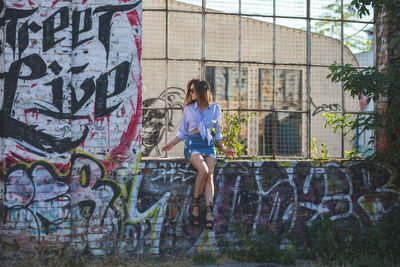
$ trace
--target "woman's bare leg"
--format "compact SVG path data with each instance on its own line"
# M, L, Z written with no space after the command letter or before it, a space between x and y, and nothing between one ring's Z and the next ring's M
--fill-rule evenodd
M214 200L214 182L213 184L214 171L216 162L216 158L209 156L210 157L205 157L205 161L207 165L208 169L208 173L207 178L205 182L205 198L206 206L213 206ZM212 220L212 214L207 212L206 216L206 220Z
M205 157L205 161L208 168L208 173L207 178L205 181L205 197L206 205L210 205L213 204L214 198L214 184L213 182L214 172L216 160L214 157L208 156L210 157Z
M197 199L202 193L204 189L205 185L205 183L209 174L209 170L205 160L203 156L199 154L194 154L190 157L189 161L195 168L197 171L197 175L195 180L194 191L194 199ZM192 214L195 216L199 216L199 211L198 207L193 207L193 209Z

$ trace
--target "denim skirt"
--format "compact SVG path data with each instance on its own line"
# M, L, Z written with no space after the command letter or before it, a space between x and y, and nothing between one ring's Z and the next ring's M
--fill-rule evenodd
M216 152L214 143L213 140L209 146L207 138L203 140L200 134L201 133L192 133L187 136L185 140L184 156L188 161L192 155L195 154L199 154L207 156L211 156L216 158Z

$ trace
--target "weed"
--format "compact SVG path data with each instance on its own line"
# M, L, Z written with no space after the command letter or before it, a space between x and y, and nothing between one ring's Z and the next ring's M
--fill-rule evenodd
M333 223L330 219L322 218L322 219L314 223L311 228L310 235L310 241L311 241L310 245L311 249L315 252L316 256L322 258L325 264L334 260L335 256L338 246L337 240L335 240L335 234L333 228Z
M360 153L356 150L358 149L355 149L347 151L345 149L345 158L351 160L360 159Z
M394 166L399 166L400 160L400 136L399 132L400 124L400 115L399 111L400 103L400 62L393 60L381 71L375 67L371 67L361 70L348 64L342 65L335 62L329 68L331 73L327 76L332 82L343 84L343 89L349 92L353 98L357 98L366 97L368 102L372 101L376 102L380 99L387 99L387 106L382 111L366 115L361 113L356 116L350 116L350 114L339 114L327 113L323 115L326 119L325 126L332 126L334 132L341 129L344 135L352 134L351 141L357 138L364 132L370 130L377 132L369 137L368 145L375 145L381 143L385 144L384 149L378 149L368 156L370 158L381 160ZM355 0L352 2L370 2L373 6L378 2L382 4L390 6L390 3L395 3L391 8L397 11L392 12L396 15L390 19L398 19L398 14L400 7L397 1L373 1ZM392 39L390 45L398 51L393 50L393 53L399 53L400 49L400 36Z
M17 267L23 266L40 267L47 266L68 267L72 266L89 267L95 267L100 266L109 267L118 266L141 267L149 267L192 266L192 257L186 254L162 255L149 255L129 254L123 255L116 253L112 255L102 256L86 255L76 249L68 248L62 251L51 251L38 248L32 251L21 253L17 253L10 256L0 258L0 266Z
M361 266L376 266L380 265L387 266L394 266L400 264L400 207L394 207L388 214L384 215L382 219L374 224L362 230L359 221L355 221L353 224L349 223L349 228L346 233L335 230L335 223L328 218L321 218L313 222L311 228L300 237L293 234L289 236L293 243L304 247L302 252L297 254L298 257L305 258L318 259L324 264L332 264L334 263L342 265Z
M193 263L197 265L201 265L216 264L217 260L216 256L214 254L210 253L199 253L201 254L196 254L193 258Z
M321 150L320 155L322 160L327 160L328 158L329 149L327 148L325 143L322 143L321 146Z
M250 113L244 116L239 116L235 113L232 117L223 111L225 124L223 124L221 129L223 137L223 143L225 147L230 148L235 150L236 154L239 158L247 153L247 149L239 142L239 138L240 124L248 121L249 117L256 116L257 112ZM216 152L219 152L218 147Z
M263 159L263 157L258 155L253 155L252 157L251 155L251 160L256 161L262 161Z
M223 241L219 244L225 244L225 248L223 249L223 253L227 254L236 261L242 262L271 263L291 264L295 263L296 257L296 253L295 249L291 247L287 247L284 249L280 249L281 237L273 225L261 226L254 230L245 223L235 223L234 230L238 244L237 248L228 247L228 243Z
M317 157L317 150L316 143L315 145L316 139L314 138L312 138L310 146L310 150L311 158L315 160Z
M316 138L312 138L311 140L310 149L310 154L312 159L314 160L319 159L324 160L328 160L329 149L328 148L325 143L323 143L320 145L320 149L321 149L319 157L317 156L318 154L318 150L316 144Z

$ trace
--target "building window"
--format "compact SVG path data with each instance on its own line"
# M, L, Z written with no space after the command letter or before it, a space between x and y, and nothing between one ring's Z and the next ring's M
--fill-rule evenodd
M331 82L327 77L330 65L335 62L364 68L363 62L371 62L373 52L368 45L366 36L371 36L370 30L374 23L372 9L369 17L360 18L348 8L349 1L248 1L236 2L196 0L153 0L143 2L143 54L142 58L143 80L142 155L148 157L155 156L182 157L183 141L165 154L159 149L175 136L181 119L186 83L193 78L202 78L208 80L211 86L213 98L227 114L241 116L257 111L257 115L241 125L239 139L249 150L248 156L257 155L271 157L310 157L310 141L315 138L317 148L324 142L329 150L329 158L343 158L346 151L355 147L348 134L336 133L330 128L325 128L325 119L322 115L326 112L336 112L340 114L360 114L362 103L357 99L351 98L349 93L344 91L341 84Z
M259 149L258 154L263 155L298 156L302 156L302 128L306 125L302 125L302 114L290 112L293 111L302 111L302 86L303 82L302 75L302 70L284 69L276 69L275 91L273 84L273 69L259 69L259 92L258 90L259 100L258 105L260 109L265 109L276 110L279 112L264 114L262 119L259 122ZM276 149L274 154L274 144Z
M240 93L239 90L239 68L235 67L221 66L206 66L206 74L205 78L209 83L211 88L213 99L216 102L223 108L238 108L239 104L239 93L240 95L240 104L242 108L246 107L247 102L245 102L247 99L248 77L248 73L247 68L241 68L241 74Z

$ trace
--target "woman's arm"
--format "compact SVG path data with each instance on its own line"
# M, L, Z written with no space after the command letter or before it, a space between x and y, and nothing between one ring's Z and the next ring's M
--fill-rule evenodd
M165 152L171 150L175 145L181 141L181 140L177 135L173 140L165 145L161 150L163 152Z
M215 121L216 121L214 126L215 132L214 140L217 142L218 141L223 139L222 133L221 130L221 116L222 114L220 106L217 103L216 105L216 111L214 117L215 115Z
M187 134L188 134L187 115L187 111L186 106L183 111L182 119L178 128L178 132L176 136L172 141L168 143L163 147L162 147L161 151L164 152L171 150L174 146L182 140L184 140Z

